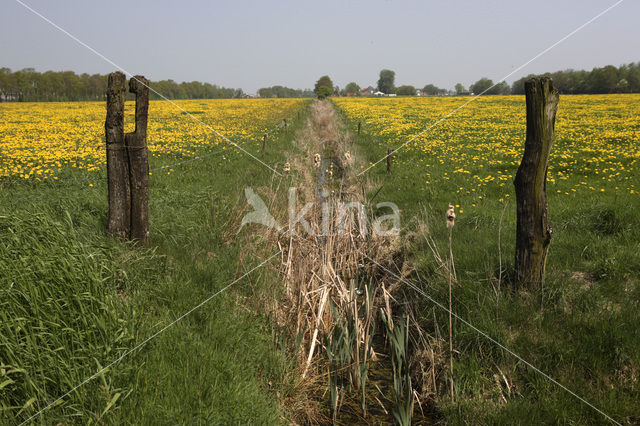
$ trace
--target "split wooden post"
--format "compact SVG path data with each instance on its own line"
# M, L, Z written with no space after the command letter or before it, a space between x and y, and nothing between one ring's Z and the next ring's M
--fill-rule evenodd
M386 171L387 173L391 173L391 164L392 160L391 157L393 152L391 148L389 147L388 146L386 161L387 166Z
M549 224L546 190L546 182L549 156L555 136L554 132L555 120L559 99L558 91L554 87L551 79L547 77L536 77L525 82L527 128L524 154L514 181L517 205L517 217L515 267L516 286L532 290L543 286L546 258L553 231Z
M129 162L129 172L131 191L131 225L130 238L147 244L149 238L148 206L149 192L149 168L147 146L147 130L149 99L149 82L145 77L137 75L130 79L129 86L130 91L136 95L135 114L135 131L127 134L125 138Z
M267 136L266 132L263 136L262 152L261 153L262 157L264 157L266 149Z
M130 231L130 193L129 166L124 137L124 118L125 86L126 78L124 74L118 71L108 75L107 96L107 108L105 124L106 153L107 161L108 199L108 216L107 231L118 238L128 238Z
M357 134L360 135L361 133L361 122L358 122Z

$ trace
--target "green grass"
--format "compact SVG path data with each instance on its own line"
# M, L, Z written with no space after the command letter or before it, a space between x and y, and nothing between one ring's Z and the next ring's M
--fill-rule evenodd
M106 234L106 181L69 169L59 183L1 183L0 189L0 424L14 424L30 416L271 255L277 249L258 245L249 228L236 235L240 210L245 207L244 186L268 187L272 172L249 157L233 149L221 154L152 174L150 187L151 245L144 250L110 239ZM513 292L509 282L514 257L515 200L507 205L502 224L502 242L498 245L498 230L503 204L495 202L504 191L487 185L483 202L466 194L450 182L440 178L452 165L423 160L430 154L401 151L394 156L393 174L386 175L383 165L368 171L382 188L374 201L394 201L402 210L403 228L412 229L416 215L428 214L431 232L442 254L448 250L444 213L449 202L463 207L454 227L454 254L459 283L454 286L454 311L619 421L639 422L640 309L640 216L637 199L609 188L597 196L587 191L557 198L549 191L551 219L554 232L548 263L542 312L539 294ZM292 391L291 360L269 316L261 308L263 297L277 297L277 274L269 266L256 271L72 394L37 418L40 424L187 424L286 424L286 411L278 405ZM438 416L453 424L607 424L605 418L458 321L454 323L456 358L455 362L456 404L449 402L445 387L437 401ZM448 289L424 240L413 239L411 255L418 271L411 279L444 304ZM284 151L295 152L290 141L298 122L292 124L287 135L280 129L269 141L265 162L282 168ZM447 314L415 295L422 325L428 331L446 331ZM389 141L368 134L354 137L360 152L373 162L385 154ZM151 169L172 162L170 157L151 160ZM261 139L246 145L254 155L260 153ZM498 282L500 252L504 272L499 291ZM425 163L429 163L430 183L425 185ZM502 374L508 379L511 393L501 380Z
M13 424L24 420L87 378L274 253L278 248L256 246L249 231L236 235L238 223L233 221L245 207L244 186L267 187L273 173L246 155L230 148L226 153L152 174L150 181L150 223L151 243L148 248L136 248L108 237L105 231L107 210L106 181L70 170L59 183L7 183L0 185L0 424ZM290 380L286 374L288 360L273 338L270 318L264 313L247 308L273 287L276 272L267 264L209 302L34 419L40 424L271 424L285 422L276 392L287 393ZM290 148L295 122L287 135L280 129L271 138L265 161L281 169L284 160L281 153ZM244 146L253 154L260 155L260 137ZM151 159L151 168L171 163L171 158ZM253 243L252 253L244 247Z
M614 190L615 183L600 182L607 190L598 194L585 190L569 196L555 197L556 186L549 187L550 216L554 232L548 260L542 312L539 292L525 293L514 292L510 283L515 243L515 198L507 204L502 224L501 242L498 246L498 229L504 204L496 201L503 196L504 188L487 186L483 201L458 189L457 182L440 178L455 167L455 159L444 165L427 153L400 149L393 157L392 174L386 174L384 162L367 172L377 183L374 192L382 187L374 202L391 201L401 207L404 230L415 228L414 218L427 215L431 233L443 257L448 253L448 231L445 225L445 212L449 203L458 205L465 210L456 220L453 247L458 283L454 285L454 311L618 421L632 423L640 421L640 241L640 213L637 195ZM454 347L459 353L455 361L456 404L449 401L445 387L437 402L439 411L451 424L608 424L604 417L526 366L463 324L454 321ZM447 281L438 275L436 262L424 239L416 239L412 246L412 257L418 272L411 278L442 304L447 304ZM347 122L360 151L371 163L386 155L387 146L395 147L400 143L366 132L356 136L357 122ZM418 304L425 330L435 330L434 311L440 332L447 333L448 315L423 298ZM500 377L502 371L512 387L511 393L493 376ZM503 271L501 286L498 291L499 262L501 256ZM565 182L568 188L583 176L576 176ZM635 170L636 183L640 174ZM509 170L515 175L515 165Z

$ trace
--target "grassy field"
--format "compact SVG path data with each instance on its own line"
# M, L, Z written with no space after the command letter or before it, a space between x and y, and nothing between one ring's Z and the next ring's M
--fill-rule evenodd
M611 95L603 96L561 96L556 128L556 140L551 156L548 188L551 221L554 231L548 262L544 295L512 292L510 285L515 239L515 202L512 182L522 153L525 128L525 97L482 97L395 153L391 175L385 173L385 162L366 172L377 181L376 200L396 202L402 210L403 228L413 243L412 253L417 270L412 280L446 306L447 284L425 238L409 236L419 218L429 224L429 233L443 257L448 251L448 233L443 216L449 203L454 204L458 213L453 235L453 251L458 281L454 286L454 311L617 420L631 424L639 421L640 317L638 313L640 294L640 196L636 190L640 177L637 166L640 155L638 95ZM444 386L437 397L439 409L448 422L466 424L607 424L605 418L460 322L454 322L456 403L450 401ZM340 99L334 101L355 133L358 121L364 127L356 143L372 164L385 155L388 147L398 147L467 99L458 98ZM447 314L423 299L421 324L432 333L447 333Z
M109 239L105 232L107 209L103 146L103 135L104 103L0 104L6 120L0 127L0 421L11 425L37 412L219 290L278 251L261 244L253 230L236 234L246 202L243 189L270 187L273 172L229 146L169 105L152 101L149 129L150 159L150 247L142 249ZM512 182L522 152L525 128L524 96L482 97L395 153L391 175L385 172L384 162L366 172L373 181L374 202L392 201L401 208L403 234L415 272L409 279L444 304L447 299L447 283L427 238L444 257L449 247L444 215L449 202L457 207L453 246L457 277L452 310L621 423L640 422L640 315L640 222L637 166L640 155L638 95L561 96L548 187L551 222L554 229L543 294L514 292L511 287L515 233L515 204ZM286 423L296 396L292 342L283 342L263 301L277 300L281 285L275 260L242 280L61 401L36 419L43 424L265 424ZM457 424L607 424L606 418L458 321L454 322L456 402L448 399L446 365L438 365L438 390L426 396L435 419ZM352 134L356 153L372 164L466 100L462 98L337 99L332 100ZM246 100L240 101L184 101L181 106L258 155L263 133L271 130L265 163L280 169L299 149L292 136L308 113L301 100ZM407 300L415 300L421 327L433 336L446 335L448 316L428 301L407 288ZM176 166L172 164L219 151L216 155ZM275 125L289 117L289 132ZM358 121L362 123L362 135L355 136ZM311 164L308 153L297 161Z
M238 215L245 206L243 187L267 185L272 172L249 157L229 147L228 151L191 163L168 168L150 178L150 248L141 250L113 240L105 234L107 206L104 170L97 172L67 165L45 181L17 176L0 181L0 424L15 424L29 417L229 283L278 251L259 247L246 251L253 237L247 234L236 236ZM90 382L81 387L35 419L43 424L166 424L201 423L232 424L272 424L280 422L283 415L276 392L286 397L289 387L286 371L287 360L274 341L267 314L246 308L254 296L271 288L278 257L236 284L233 292L223 293ZM284 161L280 152L290 146L290 135L275 125L297 113L305 104L297 100L259 102L276 108L262 116L255 102L239 103L225 114L244 124L253 117L254 138L244 135L246 149L258 155L263 131L273 129L265 161L280 169ZM185 159L185 151L171 153L152 156L151 169ZM189 153L207 154L211 146L186 146ZM69 109L73 104L35 105L36 109ZM171 122L161 119L176 137L184 137ZM203 101L214 112L224 103ZM2 146L12 146L6 132L5 124ZM25 108L21 105L1 105L5 109ZM36 149L45 149L47 136ZM49 124L49 135L57 126ZM177 123L184 118L177 111ZM73 127L64 120L64 128Z

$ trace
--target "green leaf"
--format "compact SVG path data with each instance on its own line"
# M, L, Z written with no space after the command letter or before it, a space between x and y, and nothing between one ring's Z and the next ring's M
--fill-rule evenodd
M18 414L20 414L26 410L28 408L35 402L37 398L35 397L33 397L27 401L23 406L19 412Z
M1 383L0 384L0 390L9 385L10 384L14 383L14 380L10 379L8 379Z
M102 411L101 417L105 415L111 408L114 405L121 395L121 393L119 392L117 393L116 393L107 405L103 412Z

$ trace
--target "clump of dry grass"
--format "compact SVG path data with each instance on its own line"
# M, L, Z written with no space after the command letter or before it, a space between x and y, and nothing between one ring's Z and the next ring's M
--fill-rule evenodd
M371 230L353 208L347 215L340 216L340 204L351 202L366 204L364 196L368 189L355 179L348 166L354 159L348 133L341 131L333 109L327 102L317 102L312 105L310 119L296 136L301 156L291 159L291 169L296 177L297 209L309 202L314 202L313 208L304 216L311 226L312 234L296 232L270 233L270 237L282 248L283 297L277 302L277 321L297 343L299 350L297 358L302 380L298 384L300 392L306 393L310 387L318 386L329 381L335 415L344 392L340 390L346 386L361 392L365 386L367 370L365 366L376 356L372 343L379 311L384 307L381 274L361 254L366 253L384 264L391 264L400 249L399 238L373 238ZM315 415L311 404L302 404L304 415L297 411L292 417L304 423L312 423ZM314 158L314 168L310 167L303 158ZM398 287L387 280L388 291ZM325 158L321 168L321 156Z
M365 212L366 224L354 208L342 217L340 207L351 201L367 205L365 196L371 189L371 184L356 180L354 171L359 157L350 144L349 134L341 128L333 109L327 102L315 102L311 107L311 114L305 126L295 135L299 155L289 157L291 174L287 177L296 188L297 212L308 202L314 203L304 217L313 232L307 235L299 224L295 233L287 225L284 232L268 231L265 237L269 242L277 244L282 250L281 270L282 284L281 298L263 305L272 310L276 322L295 346L296 367L300 376L292 395L285 396L283 400L292 422L310 424L327 421L318 396L329 394L334 422L348 388L361 394L363 413L367 410L365 390L370 361L380 358L376 351L389 351L401 361L403 378L402 395L395 400L403 403L405 416L413 410L413 400L420 406L424 400L438 394L444 350L443 339L425 334L415 320L401 282L383 268L395 271L404 278L413 271L406 259L407 253L398 236L379 238L372 234L370 215ZM280 206L280 223L288 223L285 217L287 200L278 196L281 179L264 191L274 196L274 210ZM388 349L373 347L373 334L386 332L383 323L392 331L387 333ZM406 319L406 328L394 331L394 317L400 314ZM398 337L404 342L402 348L397 347ZM444 276L447 261L443 260ZM308 161L313 157L313 167Z

